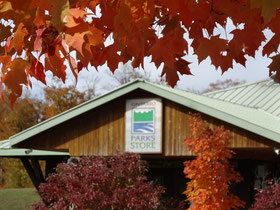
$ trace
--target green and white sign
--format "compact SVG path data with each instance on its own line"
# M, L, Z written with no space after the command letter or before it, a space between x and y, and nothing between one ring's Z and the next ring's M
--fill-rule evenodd
M162 106L161 99L156 98L156 99L151 98L147 99L132 99L126 101L126 129L125 150L126 152L145 153L162 153L162 142L161 138L162 134Z

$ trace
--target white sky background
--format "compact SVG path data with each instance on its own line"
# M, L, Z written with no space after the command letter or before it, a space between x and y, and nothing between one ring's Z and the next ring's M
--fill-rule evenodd
M247 58L246 67L236 64L233 65L233 69L230 69L222 75L221 70L215 70L215 66L211 65L211 60L208 58L199 64L195 55L191 56L188 56L186 60L193 61L189 66L193 75L186 75L180 76L180 79L177 84L178 88L186 90L200 91L207 88L210 83L214 83L218 80L222 81L227 79L238 80L244 80L248 83L265 79L269 77L269 71L267 67L272 60L261 55L261 49L256 54L255 58L249 57ZM81 91L83 91L89 87L93 87L95 82L96 91L98 95L103 93L112 88L117 86L117 83L107 73L103 73L108 69L107 65L102 65L104 66L98 67L98 73L94 67L90 67L89 71L83 70L79 73L78 82L76 88ZM33 88L27 93L34 97L43 97L42 92L44 85L35 79L31 79ZM161 67L157 70L154 64L150 62L150 57L145 60L145 70L151 72L151 80L158 78L161 73L162 68ZM68 67L67 72L66 85L75 85L75 79ZM47 85L51 86L52 84L57 85L50 71L46 72L47 78ZM118 67L122 67L121 63Z
M214 66L212 65L209 57L198 65L197 55L193 55L193 49L189 47L189 54L183 58L192 63L189 66L193 75L180 75L180 79L177 84L178 88L186 90L201 91L209 86L210 83L214 83L218 80L222 81L227 79L238 80L244 80L249 83L269 78L269 71L268 66L271 62L271 59L262 56L262 48L263 44L256 53L254 58L247 56L246 67L244 67L239 64L233 63L233 69L230 69L222 75L221 69L216 70ZM83 70L80 72L76 88L81 91L83 91L89 87L95 87L98 95L103 93L119 85L105 72L109 69L106 64L98 68L98 73L94 67L89 67L89 71ZM157 70L154 64L150 62L151 58L145 58L144 66L146 71L151 74L151 81L158 79L162 70L162 66ZM42 89L45 86L40 82L36 81L35 79L31 79L33 85L33 89L24 93L37 98L43 98ZM226 35L230 40L233 36L230 33L235 27L229 19L225 30L219 26L214 32L221 37L225 38ZM75 79L68 67L67 69L67 74L66 85L75 85ZM50 71L46 72L47 77L46 81L48 86L57 85ZM272 33L267 30L264 33L268 41L272 37ZM112 42L111 38L106 41L105 45L110 45ZM186 38L189 43L191 42L186 33ZM122 64L120 64L118 68L122 68ZM240 24L239 28L243 26Z

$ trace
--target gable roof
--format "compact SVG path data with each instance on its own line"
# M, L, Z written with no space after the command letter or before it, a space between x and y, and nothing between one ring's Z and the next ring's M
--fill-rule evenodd
M24 141L33 136L73 118L95 108L100 106L126 94L139 89L146 91L158 96L169 100L203 113L224 121L270 139L276 142L280 143L280 118L262 110L244 106L213 98L209 96L195 94L165 86L141 80L142 79L136 79L136 80L121 86L105 94L88 101L64 112L56 116L38 124L15 135L10 138L10 145L12 146Z
M273 75L271 78L261 81L249 84L242 85L231 88L221 90L207 93L205 95L214 99L216 99L234 104L237 104L243 106L262 110L275 116L280 118L280 87L279 83L275 80Z

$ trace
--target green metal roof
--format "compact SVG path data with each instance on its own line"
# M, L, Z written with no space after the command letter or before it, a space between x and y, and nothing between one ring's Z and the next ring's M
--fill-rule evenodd
M231 88L226 89L207 93L205 95L212 98L231 103L236 104L243 106L262 110L275 116L280 118L280 86L278 82L274 80L274 75L272 78L254 83L243 85L238 86Z
M84 103L45 121L21 132L9 138L11 146L15 145L35 135L75 117L90 110L100 106L117 98L138 89L144 90L182 105L211 116L265 137L280 143L280 118L265 111L247 106L243 106L218 99L212 98L209 96L195 94L165 86L138 79L121 86L103 95L88 101Z
M3 140L1 141L0 142L0 157L8 157L27 156L69 156L69 153L67 152L47 151L45 150L39 150L20 148L14 148L10 147L10 140Z

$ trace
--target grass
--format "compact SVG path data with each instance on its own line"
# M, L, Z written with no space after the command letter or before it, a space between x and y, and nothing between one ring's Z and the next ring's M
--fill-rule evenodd
M39 195L37 194L35 189L33 188L9 188L7 189L0 189L0 210L27 210L31 209L31 205L40 201Z

